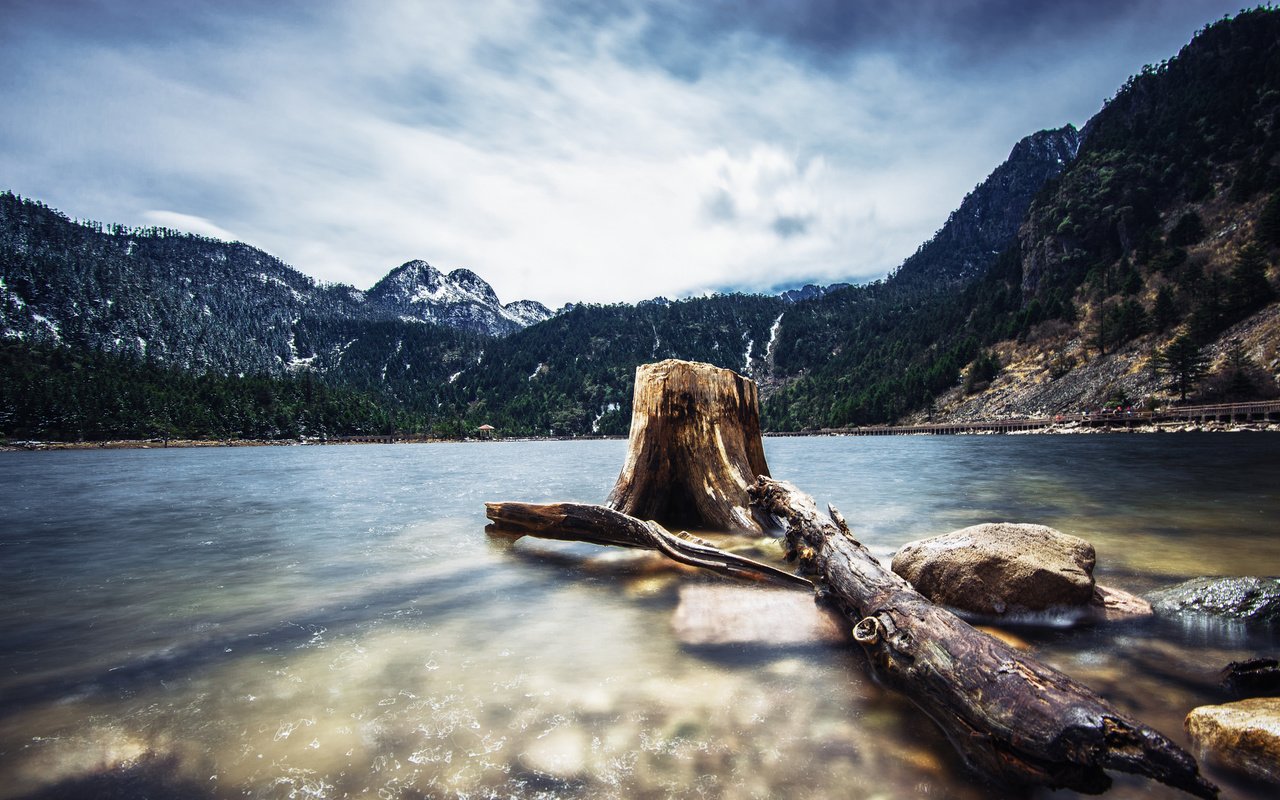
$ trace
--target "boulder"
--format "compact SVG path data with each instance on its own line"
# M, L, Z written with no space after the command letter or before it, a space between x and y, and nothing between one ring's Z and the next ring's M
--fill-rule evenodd
M933 602L973 613L996 616L1012 612L1031 612L1087 605L1093 597L1095 585L1092 573L1096 558L1093 546L1084 540L1041 525L990 522L904 545L893 558L892 569Z
M1201 750L1201 756L1227 767L1241 771L1259 780L1280 784L1280 698L1269 697L1248 699L1222 705L1200 707L1192 710L1185 720L1185 726L1191 738Z
M1248 577L1218 578L1202 577L1150 593L1147 597L1158 615L1169 616L1192 614L1212 615L1252 623L1280 623L1280 578Z

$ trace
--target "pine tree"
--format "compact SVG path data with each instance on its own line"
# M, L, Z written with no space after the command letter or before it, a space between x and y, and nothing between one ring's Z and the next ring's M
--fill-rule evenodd
M1153 357L1152 363L1157 373L1166 376L1170 379L1168 387L1178 392L1181 400L1185 402L1188 394L1206 373L1207 361L1200 348L1191 336L1184 333L1164 348L1157 351Z
M1257 239L1265 245L1280 246L1280 190L1272 194L1259 215L1255 231Z
M1227 284L1226 299L1228 310L1234 319L1239 319L1266 305L1274 298L1275 293L1266 277L1267 261L1265 250L1254 241L1241 248Z
M1194 211L1188 211L1181 216L1176 224L1169 233L1168 241L1171 246L1178 247L1185 247L1202 241L1206 233L1200 216Z
M1178 314L1173 294L1167 286L1161 286L1156 295L1151 315L1154 328L1161 332L1166 330L1177 322Z

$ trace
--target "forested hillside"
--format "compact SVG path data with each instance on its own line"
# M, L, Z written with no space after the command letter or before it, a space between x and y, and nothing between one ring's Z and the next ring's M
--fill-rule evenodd
M544 435L586 433L626 434L630 420L632 384L636 365L670 357L715 363L751 376L767 370L773 326L787 303L778 297L747 295L722 295L674 302L652 301L637 305L577 306L553 319L490 344L481 360L457 379L458 390L468 399L466 418L478 425L482 419L505 430Z
M915 271L906 265L881 286L863 287L829 298L816 315L794 317L794 324L816 333L784 340L779 350L788 364L787 341L813 358L808 371L765 403L766 423L777 428L825 427L890 421L912 411L948 411L968 405L977 415L1057 413L1114 401L1168 400L1169 382L1158 379L1169 347L1234 353L1236 371L1256 375L1250 396L1273 392L1280 364L1264 333L1242 351L1218 340L1221 334L1273 303L1280 179L1276 155L1280 137L1280 12L1258 9L1208 27L1176 57L1134 76L1085 128L1076 158L1037 193L1012 245L962 291L949 291L937 282L901 281ZM980 397L1002 369L1017 363L1021 385Z
M98 441L112 439L192 438L197 439L271 439L380 433L421 428L425 422L395 409L375 396L329 386L307 371L294 378L200 373L141 360L131 355L36 345L0 340L0 428L8 439L50 439L58 441Z

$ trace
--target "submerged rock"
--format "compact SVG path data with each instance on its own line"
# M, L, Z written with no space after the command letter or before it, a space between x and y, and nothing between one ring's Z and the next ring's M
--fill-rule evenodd
M1185 721L1185 726L1192 739L1202 751L1201 755L1228 767L1242 771L1257 779L1280 784L1280 698L1269 697L1243 700L1223 705L1199 707L1191 711Z
M518 757L519 766L529 772L552 779L566 781L583 777L587 769L590 742L585 733L575 727L560 727L546 733L528 743L527 747Z
M1222 672L1221 687L1239 697L1247 697L1273 695L1280 692L1280 659L1261 657L1238 662L1230 662Z
M786 645L840 643L848 640L847 622L837 613L816 604L811 593L782 589L765 589L718 585L693 584L680 587L678 605L673 617L673 626L678 640L687 645L761 644L766 645Z
M1245 622L1280 623L1280 578L1241 577L1229 578L1215 578L1203 577L1190 580L1177 585L1150 593L1147 597L1157 614L1170 616L1188 614L1212 615Z
M1151 604L1142 598L1126 591L1097 584L1090 603L1091 615L1096 621L1109 622L1153 616L1154 612Z
M1010 612L1035 611L1087 605L1094 596L1095 585L1092 573L1097 556L1091 543L1040 524L990 523L977 525L904 545L892 560L892 569L933 602L978 614L1003 615Z

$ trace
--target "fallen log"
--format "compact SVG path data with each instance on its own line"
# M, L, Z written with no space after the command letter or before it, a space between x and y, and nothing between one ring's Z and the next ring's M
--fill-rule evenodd
M821 594L857 623L852 634L866 653L876 678L903 692L936 721L968 763L995 782L1012 788L1039 784L1091 793L1103 792L1112 783L1105 769L1141 774L1200 797L1217 797L1217 788L1202 777L1193 758L1161 734L1125 717L1093 692L1059 672L977 630L916 592L904 579L882 566L852 535L838 512L831 508L829 517L819 514L813 499L786 483L761 477L751 490L754 503L787 522L787 559L799 562L800 574L813 577Z
M513 502L486 503L486 515L493 522L485 529L490 533L519 537L527 535L543 538L655 550L680 563L735 577L767 581L811 590L814 585L810 581L785 570L719 549L710 543L684 532L673 534L654 521L644 521L600 505L570 503L536 504Z

